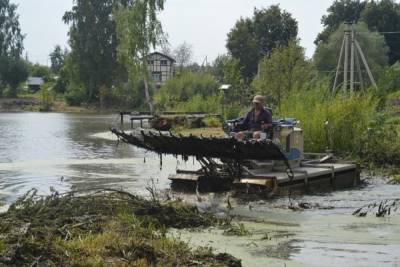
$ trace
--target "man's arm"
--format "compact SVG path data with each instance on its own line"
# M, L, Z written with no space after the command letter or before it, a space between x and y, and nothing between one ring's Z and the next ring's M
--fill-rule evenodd
M246 116L242 123L243 128L247 130L249 129L250 113L249 111L246 115Z
M260 126L264 129L269 129L273 126L272 123L272 115L270 111L266 110L265 111L263 115L263 120L264 124Z

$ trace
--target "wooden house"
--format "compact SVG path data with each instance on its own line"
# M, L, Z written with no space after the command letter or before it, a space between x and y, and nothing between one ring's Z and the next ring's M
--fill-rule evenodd
M155 83L158 88L175 74L175 60L171 57L167 55L158 52L154 52L148 55L148 67L151 77Z

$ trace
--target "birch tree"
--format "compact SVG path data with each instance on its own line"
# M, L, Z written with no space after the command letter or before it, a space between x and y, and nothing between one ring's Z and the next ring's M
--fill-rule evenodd
M165 0L136 0L129 6L117 8L115 12L117 31L117 36L119 43L117 50L118 58L119 62L125 66L128 72L129 78L132 81L140 79L144 80L145 96L151 113L154 113L154 108L150 90L150 80L148 68L148 62L147 58L151 49L162 43L164 36L161 24L157 17L158 13L163 10Z

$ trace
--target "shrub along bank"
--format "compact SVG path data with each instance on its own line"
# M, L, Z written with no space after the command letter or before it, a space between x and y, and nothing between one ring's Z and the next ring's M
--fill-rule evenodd
M383 165L387 164L394 165L400 163L400 137L399 139L400 120L393 115L379 108L380 99L371 92L357 93L352 96L344 96L340 94L335 96L327 95L324 89L315 88L315 89L296 91L291 92L281 103L281 109L277 111L280 116L296 118L300 120L300 126L304 132L305 150L311 152L322 152L328 149L332 149L335 153L358 158L362 161L370 164Z

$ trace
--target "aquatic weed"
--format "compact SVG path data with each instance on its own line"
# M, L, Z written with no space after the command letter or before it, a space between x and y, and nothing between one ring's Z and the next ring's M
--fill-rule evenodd
M251 235L251 232L246 229L244 224L239 222L235 223L237 224L233 223L228 225L226 231L225 229L223 233L224 235L233 236L246 236Z
M53 266L69 266L73 265L86 266L110 265L125 266L198 266L194 263L200 260L204 266L240 266L240 261L234 258L219 257L211 252L206 255L193 250L185 243L177 239L168 238L166 234L169 228L206 227L218 222L212 215L199 213L195 207L190 207L175 203L161 203L157 201L149 201L124 191L107 189L97 189L90 192L71 192L63 194L53 191L51 195L44 197L38 196L36 190L31 190L13 204L7 212L0 215L0 265L8 265L21 266L30 265Z

